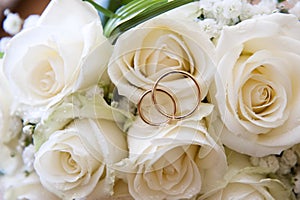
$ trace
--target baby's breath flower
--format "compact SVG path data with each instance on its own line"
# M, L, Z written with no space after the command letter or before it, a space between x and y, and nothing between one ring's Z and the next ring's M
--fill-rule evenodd
M291 167L295 166L295 165L297 162L297 156L293 150L291 149L287 149L289 150L285 150L282 155L280 159L282 163L283 162L286 165Z
M259 162L260 158L258 157L250 157L250 161L251 165L256 166L260 165L259 164Z
M223 16L228 19L233 19L238 17L241 13L242 8L242 4L241 0L224 0L223 3Z
M278 172L278 174L282 175L286 175L290 173L291 171L291 167L288 165L282 162L280 162L279 165L280 166Z
M38 20L40 17L39 15L33 14L35 15L30 15L24 20L23 29L26 29L32 27L36 25Z
M276 173L274 172L278 171L280 164L279 166L279 162L276 156L272 155L264 157L259 158L257 157L250 157L250 161L253 166L258 166L263 168L267 168L271 171L269 172Z
M213 12L215 18L219 20L217 21L221 21L220 22L225 20L223 15L224 11L224 5L222 1L219 1L214 3L212 12Z
M25 125L22 130L24 134L28 135L28 136L32 135L34 130L34 126L32 125Z
M203 20L198 22L198 23L203 31L207 33L211 39L212 38L217 37L220 30L221 29L217 23L214 19L205 19Z
M219 0L201 0L203 1L199 1L199 8L207 11L212 11L213 7L213 5Z
M34 159L35 147L31 144L25 148L22 154L22 156L25 168L25 171L30 172L31 172L35 169L33 167Z
M251 18L255 13L253 7L254 6L248 3L244 3L243 2L242 6L241 10L242 9L241 13L239 17L241 21Z
M8 11L6 13L7 15L3 23L3 27L4 31L11 35L14 35L21 31L23 21L19 15L18 13L12 13Z

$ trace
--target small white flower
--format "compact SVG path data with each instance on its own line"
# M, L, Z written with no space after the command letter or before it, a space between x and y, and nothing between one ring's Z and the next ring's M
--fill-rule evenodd
M259 164L260 158L258 157L250 157L250 161L251 165L256 166L260 165Z
M250 157L250 161L253 166L258 166L263 168L267 168L270 169L271 172L275 173L279 168L279 162L277 158L275 157L277 156L272 155L271 156L261 157L262 158L256 157Z
M271 171L275 173L279 168L279 162L277 158L275 157L277 156L272 155L270 156L268 156L264 158L260 159L259 165L262 167L268 167Z
M254 6L248 3L244 3L243 5L242 3L241 13L239 17L241 21L251 18L254 14Z
M291 173L291 167L285 163L281 161L279 163L279 171L278 169L277 174L282 175L286 175L290 173Z
M33 133L33 129L35 128L31 125L28 125L24 126L22 130L24 134L28 135L32 135Z
M28 29L26 28L34 27L37 23L38 19L39 21L40 15L33 14L35 15L30 15L24 20L23 29Z
M33 167L34 159L35 147L31 144L25 148L22 154L22 156L25 168L26 171L31 172L34 170Z
M215 2L213 6L213 11L215 18L218 18L216 19L220 18L221 15L223 18L224 4L222 1L218 1L220 2Z
M202 9L209 11L212 11L213 9L213 5L218 1L216 0L201 0L203 1L199 1L199 8Z
M5 19L3 23L3 27L4 31L12 35L14 35L21 31L23 21L19 15L20 14L14 13L8 13L8 14Z
M233 19L238 17L241 13L242 6L242 2L239 0L227 0L223 1L223 6L224 4L223 10L224 8L223 16L228 19Z
M221 28L218 26L217 22L213 19L205 19L203 20L198 22L198 23L203 31L207 33L208 34L210 38L217 37L219 34Z
M284 151L280 160L285 164L291 167L295 166L295 165L297 162L297 156L293 150L289 149L285 151Z

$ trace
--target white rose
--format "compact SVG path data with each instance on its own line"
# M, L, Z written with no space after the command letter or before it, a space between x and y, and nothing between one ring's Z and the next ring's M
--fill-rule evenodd
M250 167L249 159L247 156L231 152L228 156L229 169L224 177L224 180L219 182L219 184L215 186L215 188L207 192L198 198L198 200L216 200L214 199L223 200L239 199L248 200L254 199L257 200L264 200L287 199L291 199L290 193L291 189L286 188L283 183L276 179L272 179L267 177L267 171L265 171L261 168L254 167Z
M217 105L222 122L218 121L212 125L220 130L222 142L230 148L239 152L258 157L270 154L277 154L295 144L300 142L299 127L300 109L299 105L300 97L300 80L298 76L300 73L300 24L295 16L276 13L271 15L259 17L241 22L235 26L224 28L217 45L217 55L219 60L217 72L215 80L215 89L211 90L213 102Z
M20 109L21 114L33 118L39 118L43 111L60 100L65 96L75 91L86 88L91 85L97 83L99 77L103 72L111 52L111 46L107 40L102 34L102 26L97 11L88 3L78 0L52 0L41 16L36 26L30 29L26 29L14 37L10 42L4 57L4 71L15 94L17 106L22 106Z
M137 103L144 91L152 88L157 79L164 73L176 70L182 70L191 74L198 82L200 86L202 99L204 99L207 93L209 84L211 83L213 75L215 71L215 47L206 34L199 29L194 28L198 26L196 22L185 21L178 19L173 19L172 14L164 14L164 15L150 20L122 34L117 40L108 68L108 72L112 81L116 86L120 95L126 96L132 103ZM181 76L171 76L161 80L160 85L170 89L176 93L176 97L180 99L181 111L188 110L195 101L195 91L191 90L193 83L184 81L189 80ZM180 7L176 10L180 13Z
M162 127L148 126L138 118L128 132L128 138L129 158L118 163L119 170L124 173L124 179L128 182L129 192L136 199L174 199L191 198L198 193L208 190L218 180L222 178L227 168L226 157L223 148L217 144L214 140L208 133L201 119L212 111L212 106L207 105L203 105L199 111L189 118L185 119L178 123Z
M83 198L91 195L99 197L112 194L112 190L114 182L114 173L111 165L116 162L127 156L126 143L123 132L122 133L114 122L105 120L96 121L84 119L82 120L76 120L64 130L54 132L45 143L41 146L36 155L34 166L43 186L60 197L66 199Z

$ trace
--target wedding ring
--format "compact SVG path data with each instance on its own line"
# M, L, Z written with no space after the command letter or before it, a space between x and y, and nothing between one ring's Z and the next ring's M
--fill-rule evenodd
M168 119L176 120L185 118L193 114L198 107L201 101L201 90L199 85L195 78L189 73L185 71L179 70L174 70L165 73L158 78L155 83L152 89L152 100L157 110L160 113L166 117L170 118ZM184 76L189 78L194 82L197 89L197 96L196 105L191 111L186 114L177 116L175 112L173 115L171 115L165 112L161 109L159 108L156 97L156 92L160 90L159 88L158 90L158 85L161 80L167 76L171 75L172 74L177 74L175 73L184 75ZM150 90L149 92L151 92Z
M162 122L153 122L145 117L142 111L141 105L144 98L147 94L152 93L153 90L151 89L146 91L145 91L141 97L137 105L137 109L140 116L143 121L149 125L156 126L160 126L160 125L168 123L172 118L167 117L167 120L166 120ZM157 88L156 91L159 91L164 93L168 95L172 101L174 107L173 111L174 115L173 113L174 116L176 112L176 102L173 96L169 93L162 89ZM159 111L157 108L159 106L155 105L156 110Z

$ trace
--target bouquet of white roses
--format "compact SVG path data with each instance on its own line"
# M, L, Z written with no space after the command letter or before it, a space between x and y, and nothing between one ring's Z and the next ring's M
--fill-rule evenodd
M3 38L1 45L0 101L0 199L11 200L24 199L35 200L42 199L86 200L107 199L286 199L300 199L300 78L300 2L295 1L281 2L265 0L259 2L248 2L244 0L133 0L113 1L104 8L100 1L84 0L52 0L40 17L35 18L34 24L19 31L22 23L17 16L8 12L4 28L12 30L13 38Z

